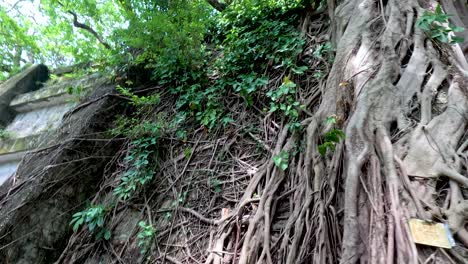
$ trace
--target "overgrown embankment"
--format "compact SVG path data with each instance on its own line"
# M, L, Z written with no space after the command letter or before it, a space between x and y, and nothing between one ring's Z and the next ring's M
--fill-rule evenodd
M238 234L236 250L240 250L240 238L247 230L246 224L256 211L265 185L266 172L284 175L287 170L293 171L299 169L294 163L304 151L304 140L290 141L284 151L280 148L289 134L298 139L304 132L304 127L320 97L319 85L324 81L333 60L333 49L327 37L327 18L322 13L314 16L302 12L300 8L283 9L279 7L257 6L265 12L260 15L254 10L240 12L241 6L236 6L224 16L223 32L213 44L220 43L206 52L209 59L204 67L183 71L167 72L168 67L157 68L153 74L161 85L144 87L134 90L118 87L119 94L130 99L130 107L126 115L117 118L112 134L128 137L127 148L118 153L115 163L117 168L101 185L109 187L100 189L89 207L74 216L72 223L79 232L72 237L59 262L66 263L88 259L105 262L115 258L115 254L101 252L110 245L124 262L159 261L166 259L187 258L187 252L192 260L219 259L212 251L223 249L223 242L217 242L218 231L227 219L239 217L237 226L230 223L229 230ZM328 121L335 129L330 132L331 139L321 142L323 156L328 151L333 151L343 132L338 127L336 118L331 116ZM288 221L287 194L275 199L279 209L278 222L271 232L281 232L279 228ZM170 244L190 243L180 249L171 247ZM236 240L233 236L228 248L234 250ZM92 241L101 238L110 242L98 243ZM259 186L248 187L253 182Z
M58 263L327 263L417 263L464 262L467 256L466 205L466 169L468 94L465 86L468 66L458 43L465 41L453 36L462 29L451 24L443 11L458 15L447 2L440 6L434 1L396 1L348 0L338 5L296 2L285 5L268 2L232 3L205 32L202 48L172 49L168 47L138 50L138 60L129 63L126 78L109 94L83 104L79 109L87 109L105 97L119 99L123 110L116 115L115 108L101 107L107 126L98 128L102 136L97 142L113 142L115 149L100 144L107 158L99 171L86 185L90 195L88 204L77 203L77 210L61 218L61 225L68 219L73 234L61 235L60 241L69 240L58 249L51 250ZM456 238L457 244L449 250L414 244L408 223L410 218L446 223ZM77 176L49 182L47 190L75 181ZM9 237L11 246L23 239ZM7 201L19 217L22 213ZM149 76L154 82L141 84Z

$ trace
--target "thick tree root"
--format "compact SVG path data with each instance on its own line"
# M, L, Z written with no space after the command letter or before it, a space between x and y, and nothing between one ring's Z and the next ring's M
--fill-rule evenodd
M362 0L348 0L335 7L333 1L327 1L332 22L330 38L336 46L336 54L326 82L313 87L305 86L299 94L307 94L303 100L309 106L307 119L302 122L306 129L301 133L292 133L287 126L278 125L267 116L262 122L263 134L247 136L266 148L269 157L256 164L251 151L237 149L234 155L228 149L236 145L237 135L222 148L218 146L219 139L204 147L193 146L199 157L209 151L207 172L221 174L224 191L234 195L218 195L203 203L214 211L200 206L194 209L174 207L170 222L159 220L161 226L168 227L157 238L158 249L153 248L151 261L157 262L221 264L283 263L450 263L463 259L462 253L468 246L468 233L466 229L468 198L465 191L468 187L467 169L468 163L468 91L466 83L468 67L459 47L434 42L414 24L427 8L435 6L436 1ZM414 245L408 224L409 218L415 218L448 223L458 242L457 248L449 251ZM179 160L170 154L175 173L165 168L163 175L169 187L161 194L144 202L154 208L163 207L169 193L175 199L198 180L194 174L202 160L186 161L181 174ZM323 136L331 127L322 122L331 114L337 117L339 127L345 131L346 139L324 157L320 155L317 146L323 143ZM290 153L289 167L284 171L275 166L271 157L282 151ZM225 166L214 157L227 152L235 165ZM308 18L301 27L309 35ZM125 244L119 254L131 250ZM183 174L187 185L179 181ZM217 216L222 206L225 214ZM143 206L142 211L155 212Z

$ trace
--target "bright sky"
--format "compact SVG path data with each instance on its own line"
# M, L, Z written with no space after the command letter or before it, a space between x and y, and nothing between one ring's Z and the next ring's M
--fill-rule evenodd
M10 16L14 18L20 12L21 14L31 18L31 20L39 24L44 24L47 22L47 18L43 16L39 10L40 0L0 0L0 5L4 6Z

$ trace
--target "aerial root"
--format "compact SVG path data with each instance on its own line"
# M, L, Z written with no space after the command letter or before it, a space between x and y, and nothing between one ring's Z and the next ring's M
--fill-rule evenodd
M379 151L379 153L382 157L384 171L386 176L387 190L387 194L390 205L391 219L393 217L394 233L388 233L388 239L391 240L395 237L397 256L398 263L418 263L416 248L411 238L407 221L409 217L401 205L399 197L399 187L401 184L397 174L394 159L393 148L389 137L385 129L381 127L377 129L376 137L376 141ZM389 249L387 261L393 262L392 252Z

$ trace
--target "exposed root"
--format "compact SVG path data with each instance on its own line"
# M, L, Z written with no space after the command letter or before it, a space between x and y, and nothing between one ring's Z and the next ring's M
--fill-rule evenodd
M302 132L291 132L286 125L268 115L262 121L250 116L245 120L240 120L236 131L230 131L228 138L212 138L199 132L192 135L193 142L183 143L171 141L178 148L170 149L170 158L165 165L158 183L158 190L152 190L148 203L153 220L163 230L149 256L158 263L165 259L174 263L234 263L238 264L261 263L451 263L459 254L415 245L407 223L410 217L443 222L443 215L459 241L468 247L468 231L464 228L468 215L468 202L463 191L468 187L466 175L468 102L463 63L455 64L459 57L449 45L436 45L414 24L424 11L418 1L349 0L340 4L333 13L332 40L336 43L337 53L326 83L319 82L300 91L303 101L311 104L302 123L308 127ZM346 132L346 139L324 157L319 154L317 146L323 141L323 136L329 128L322 121L332 114L338 116L340 129ZM288 168L284 171L274 165L272 157L282 151L290 152ZM119 256L136 254L135 242L130 239L125 242L132 246L120 246ZM246 133L244 138L238 134L248 122L262 129L258 134ZM221 180L223 190L220 194L212 190L207 182L214 177ZM450 182L450 195L445 189L437 194L436 182ZM173 209L168 200L177 200L185 192L190 193ZM183 150L188 145L194 149L189 159L183 160ZM448 91L445 103L436 101L444 90ZM265 152L255 154L254 145L264 146ZM442 112L434 111L437 102L447 107ZM124 205L117 214L128 212L130 206ZM134 207L141 212L143 206L134 200ZM85 256L92 250L81 246ZM305 25L301 26L306 32L312 31ZM172 212L167 218L162 214ZM311 103L320 101L317 107Z

